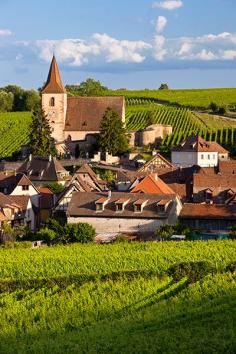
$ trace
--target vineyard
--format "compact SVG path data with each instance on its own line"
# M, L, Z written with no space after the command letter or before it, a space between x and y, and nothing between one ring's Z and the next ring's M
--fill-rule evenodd
M219 89L200 89L172 90L117 90L109 91L109 95L116 95L138 100L141 99L147 99L151 101L161 102L161 103L165 102L172 105L185 107L193 109L202 109L207 110L212 101L220 106L224 105L228 105L230 109L235 110L236 108L236 88L221 88Z
M12 112L10 113L0 113L0 158L11 157L15 153L21 150L21 146L28 143L29 139L29 128L31 120L31 112Z
M151 124L160 124L171 125L173 128L173 133L165 138L161 144L170 147L175 146L192 133L198 134L207 140L216 141L225 146L229 147L236 144L236 120L228 118L225 118L198 113L194 113L186 108L178 108L167 106L157 104L150 100L140 99L127 99L126 116L126 125L128 130L133 131L137 131L145 128Z
M236 243L232 241L211 242L157 243L124 243L109 245L97 245L93 244L49 247L38 249L0 249L0 353L8 354L43 353L92 353L96 354L117 353L181 353L185 354L200 353L233 353L236 345L235 333L236 277L235 273Z

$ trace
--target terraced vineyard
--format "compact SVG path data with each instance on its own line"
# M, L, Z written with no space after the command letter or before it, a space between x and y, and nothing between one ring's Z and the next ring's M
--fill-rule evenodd
M191 134L194 133L198 134L207 140L217 141L225 146L231 146L236 144L236 120L228 118L225 118L192 112L186 108L177 108L158 104L151 100L139 99L127 99L126 118L126 125L128 130L133 131L137 131L145 128L151 124L162 124L171 125L173 128L173 134L163 140L162 144L171 147L177 145L184 139Z
M27 144L29 140L29 128L31 121L31 112L13 112L11 113L0 113L0 159L13 156L12 155L20 150L22 145Z
M87 353L91 354L178 353L184 354L235 353L236 342L235 331L236 299L236 276L235 271L236 243L232 241L220 241L198 242L123 243L110 245L97 245L93 244L50 247L39 249L16 249L0 250L0 354L38 354L49 353L56 354Z

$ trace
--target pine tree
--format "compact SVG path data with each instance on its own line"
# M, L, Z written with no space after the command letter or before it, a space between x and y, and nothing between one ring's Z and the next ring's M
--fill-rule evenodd
M123 123L119 117L117 113L110 108L108 108L105 113L102 119L100 128L99 145L101 152L107 152L113 155L119 155L123 153L128 151L129 147L129 138L126 133Z
M30 142L29 144L31 153L35 156L47 157L47 156L51 155L55 156L56 155L56 151L54 139L51 136L51 128L48 120L44 112L40 106L36 111L33 112L31 127L30 136Z

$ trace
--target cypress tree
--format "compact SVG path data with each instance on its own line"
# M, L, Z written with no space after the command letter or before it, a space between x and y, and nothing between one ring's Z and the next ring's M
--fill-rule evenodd
M29 144L31 153L35 156L37 156L46 157L50 155L54 156L56 155L56 151L54 139L51 136L51 128L48 120L47 117L41 107L38 107L33 113L31 126L30 133L30 142Z
M101 152L107 152L113 155L119 155L123 153L128 151L129 147L129 138L124 127L122 122L117 113L110 108L108 108L105 113L102 119L100 128L99 145Z

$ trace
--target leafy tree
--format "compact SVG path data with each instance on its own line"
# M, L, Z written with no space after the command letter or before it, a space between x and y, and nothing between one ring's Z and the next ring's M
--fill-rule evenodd
M24 110L26 111L30 111L33 110L33 111L37 109L40 103L40 97L38 92L34 90L28 90L24 92L23 97Z
M227 105L222 105L224 106L220 106L218 110L218 114L223 115L225 115L227 113L228 109Z
M9 93L2 90L0 92L0 112L8 112L12 110L13 106L14 97L12 93L10 91Z
M95 80L91 78L88 78L87 80L80 83L80 85L67 85L66 88L72 95L87 96L99 96L103 95L104 91L106 91L109 89L108 88L102 85L100 81Z
M171 225L163 225L159 227L156 231L156 235L160 237L162 241L163 240L168 240L174 233L174 227Z
M20 86L14 85L9 85L5 87L4 86L4 91L12 93L14 97L13 107L13 111L24 111L24 99L23 97L24 91Z
M99 143L99 147L103 152L107 152L113 155L119 155L128 151L129 147L129 141L128 136L122 122L117 113L110 108L108 108L105 113L102 119L100 129Z
M64 188L64 186L63 185L56 182L51 182L45 185L45 186L51 190L51 192L54 192L52 193L57 194L63 192Z
M168 90L169 88L168 84L166 83L162 83L159 88L159 90Z
M47 228L44 228L37 232L37 238L38 240L42 240L48 244L50 244L54 241L56 240L57 236L56 232L51 229L50 229L46 227Z
M217 103L213 102L211 102L209 107L212 111L213 113L217 113L219 109L219 105L218 107Z
M67 241L67 242L71 243L75 242L86 243L94 240L96 234L95 230L92 225L91 225L87 223L79 223L77 224L66 224L64 228L65 237Z
M30 142L29 144L32 155L44 157L51 155L55 156L56 155L56 151L54 139L51 136L51 128L46 116L44 112L41 108L39 106L37 110L33 112L32 123L31 122Z

